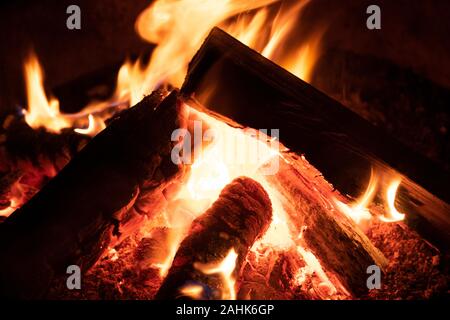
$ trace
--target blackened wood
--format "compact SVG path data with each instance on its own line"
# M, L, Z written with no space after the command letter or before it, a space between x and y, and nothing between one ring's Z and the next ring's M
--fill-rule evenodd
M236 265L232 276L236 279L241 272L242 265L246 258L249 249L258 238L264 234L270 224L272 216L272 205L267 193L259 183L249 178L241 177L234 180L223 189L219 197L207 211L193 222L189 235L181 243L168 274L158 292L155 298L163 299L190 298L179 291L190 285L199 285L203 287L203 291L200 295L202 299L221 299L224 288L223 282L220 275L208 275L197 269L195 264L216 264L222 261L233 248L237 254Z
M147 213L135 209L140 197L155 197L179 172L179 168L171 162L170 155L173 144L170 139L172 131L181 126L180 109L183 105L177 101L177 92L168 93L161 90L146 97L134 107L119 114L104 131L99 134L75 156L67 166L24 206L12 214L0 227L0 292L2 296L29 298L39 298L44 296L51 282L59 279L65 281L66 268L70 265L78 265L83 272L87 271L95 262L113 240L120 236L125 226L138 219L137 215Z
M215 27L189 65L189 70L181 91L186 96L193 97L206 107L243 125L258 129L280 129L280 141L294 152L305 154L308 160L331 182L343 193L356 195L365 189L372 165L387 170L394 170L407 177L401 185L407 190L397 205L410 209L407 218L411 225L419 225L423 235L442 248L447 248L450 244L450 214L448 184L450 180L449 173L422 156L415 153L381 130L375 127L342 105L244 45L221 30Z

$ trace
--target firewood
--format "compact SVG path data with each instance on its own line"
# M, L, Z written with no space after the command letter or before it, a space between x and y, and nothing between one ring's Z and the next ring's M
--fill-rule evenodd
M218 28L214 28L190 63L188 73L181 90L186 97L195 99L202 105L244 126L259 129L280 129L280 141L292 151L302 154L339 190L344 194L358 195L365 188L371 168L375 166L386 171L398 172L404 176L402 187L405 190L398 199L398 205L403 208L408 208L407 223L439 247L448 249L450 242L450 195L448 191L449 173L424 157L414 153L395 139L329 97L238 41Z
M84 147L61 172L27 203L11 215L0 227L0 295L4 296L26 298L39 298L44 297L52 281L66 281L66 270L69 265L78 265L84 273L94 264L111 242L120 237L132 225L148 212L139 206L140 199L146 200L160 197L164 188L174 179L181 174L180 168L172 163L170 154L174 144L171 140L171 132L183 125L181 107L176 92L157 91L146 97L134 107L119 114L104 131L99 134Z
M192 285L201 288L198 298L205 299L221 299L226 289L220 274L205 274L203 270L199 269L197 265L208 265L220 263L233 248L237 256L232 276L236 279L239 275L249 249L258 238L262 236L269 226L272 215L272 207L268 195L260 184L250 178L242 177L234 180L223 189L219 197L207 211L193 222L189 235L181 243L168 274L158 292L156 298L161 299L192 298L182 290Z
M296 166L293 157L285 154L285 158L289 159L290 165L281 160L279 171L273 176L267 176L268 180L286 197L287 201L285 208L294 226L290 226L302 237L300 243L312 251L321 263L325 270L331 272L338 278L340 282L353 296L358 297L368 292L366 281L368 277L367 268L372 265L378 266L382 272L389 262L384 256L370 241L367 237L353 221L334 208L332 201L333 193L332 187L322 178L314 168L300 168Z

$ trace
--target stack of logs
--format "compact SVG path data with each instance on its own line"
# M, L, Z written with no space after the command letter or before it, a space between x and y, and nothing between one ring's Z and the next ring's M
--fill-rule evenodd
M320 112L328 100L299 80L278 70L277 66L265 60L219 30L214 30L192 62L182 93L159 90L146 97L135 106L116 115L107 128L88 143L41 191L0 225L0 292L2 296L26 298L41 298L46 296L52 282L65 279L67 265L78 265L84 273L91 268L107 248L117 243L139 228L146 217L151 218L159 210L167 193L184 175L184 168L171 162L171 152L175 143L170 139L174 129L186 127L188 116L182 101L197 103L205 86L207 70L222 70L226 61L231 65L226 74L230 75L243 70L246 79L255 80L251 88L272 86L273 90L262 90L271 97L264 103L251 102L250 104L276 109L274 116L260 114L251 121L252 109L241 108L230 110L235 104L229 102L239 94L240 106L256 94L249 89L249 96L243 98L241 89L220 90L231 96L225 98L215 95L214 104L221 113L252 127L267 128L271 120L285 128L281 140L296 152L307 151L313 160L324 156L314 148L315 144L325 148L334 159L344 155L340 161L356 160L356 168L361 169L361 159L374 159L386 166L379 153L371 152L367 146L360 147L373 134L362 122L333 102L331 109L341 120L354 123L347 128L345 123L333 127L323 128L332 120ZM231 248L237 253L233 277L238 279L245 265L248 249L263 235L270 223L272 214L271 201L262 186L249 178L242 177L233 181L223 189L219 199L201 216L195 220L188 235L181 244L171 268L156 297L161 298L187 298L179 290L188 284L199 283L206 289L200 297L214 299L223 297L223 283L215 277L207 276L196 268L196 263L207 264L223 260ZM329 274L336 278L352 296L361 296L366 292L367 266L378 265L382 270L387 261L352 221L338 212L331 210L325 200L333 191L323 178L319 178L320 187L311 187L312 178L296 165L296 154L292 152L290 164L282 162L279 172L269 180L288 200L287 207L293 233L302 233L302 244L314 253ZM422 171L413 171L409 166L401 167L402 156L397 159L387 158L387 162L395 163L394 167L412 173L422 182ZM344 126L346 135L352 130L360 131L362 138L343 142L339 133ZM279 87L301 88L303 92L296 94L288 93ZM318 163L328 174L333 167L318 159ZM420 188L418 192L427 202L434 198ZM276 98L282 109L267 105ZM307 105L304 109L293 104L293 100ZM277 84L268 76L285 79ZM440 210L447 213L448 206L444 202ZM298 139L298 127L305 136ZM263 75L254 66L262 66ZM440 182L432 189L439 191ZM417 164L426 166L420 158ZM435 217L448 221L439 214ZM310 108L311 103L320 110ZM427 171L435 174L435 168ZM296 121L287 120L292 118L293 113ZM283 87L283 81L290 84ZM331 128L336 132L327 132Z

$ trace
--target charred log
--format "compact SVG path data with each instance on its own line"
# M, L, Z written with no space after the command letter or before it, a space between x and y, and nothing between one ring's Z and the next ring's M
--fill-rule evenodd
M233 276L239 275L249 249L253 244L267 229L270 223L272 215L272 207L268 195L260 184L249 178L242 177L234 180L224 188L216 202L201 216L194 221L191 227L190 233L181 244L168 274L158 292L155 298L163 299L189 298L182 289L190 286L198 286L202 288L199 298L206 299L221 299L224 288L223 280L218 274L208 275L198 268L198 264L205 265L221 262L233 248L237 256Z
M372 265L377 265L383 271L389 262L384 256L370 241L367 237L353 221L337 210L333 210L333 203L326 203L332 193L331 187L319 176L313 177L318 172L311 172L307 175L303 171L296 168L293 161L289 165L281 161L278 173L272 177L267 178L286 196L287 202L286 209L297 232L301 234L301 240L315 255L321 262L325 269L334 273L347 290L356 298L367 293L367 268Z
M143 215L149 213L139 206L140 199L156 199L162 196L162 191L181 170L171 162L170 154L173 144L170 139L172 131L182 125L181 105L178 101L176 91L167 96L167 92L159 91L146 97L134 107L119 114L104 131L99 134L37 194L21 208L12 214L0 227L0 295L28 298L44 297L51 283L66 273L68 265L78 265L84 273L92 266L112 241L120 237L123 232ZM64 276L60 281L66 281Z
M244 45L221 30L215 27L189 65L189 70L181 91L187 97L194 98L202 105L244 126L260 129L280 128L280 138L282 143L291 150L306 155L309 161L324 174L327 180L333 183L342 193L355 195L365 188L366 179L360 179L367 176L371 167L375 166L387 171L396 171L409 178L403 180L402 186L405 190L399 200L399 205L408 208L407 223L428 239L443 248L448 248L450 241L450 208L448 204L450 197L448 190L449 173L427 159L413 152L395 139L329 97ZM210 85L214 78L214 88Z

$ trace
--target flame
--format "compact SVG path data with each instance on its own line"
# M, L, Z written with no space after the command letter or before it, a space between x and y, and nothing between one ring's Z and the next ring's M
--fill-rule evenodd
M378 181L378 177L372 169L371 174L368 186L363 195L359 198L352 204L348 205L334 198L334 200L338 208L345 214L357 223L359 223L364 220L370 220L372 216L369 211L368 207L375 195L377 189Z
M76 132L93 136L105 128L104 122L102 118L96 118L91 114L87 114L86 111L96 109L92 106L88 106L85 111L75 114L64 114L60 112L60 108L59 101L54 97L47 98L44 88L43 79L43 72L40 64L33 51L24 63L24 71L26 87L28 110L24 109L23 112L26 121L29 126L36 129L42 127L46 128L49 132L60 133L62 129L74 127L76 123L85 121L86 115L88 118L88 128L84 129L74 129ZM98 109L103 110L103 104L100 104Z
M166 217L170 231L164 260L155 265L160 269L160 274L163 278L170 268L178 248L193 220L205 212L210 205L217 199L222 189L234 179L240 176L247 176L257 181L263 186L272 202L273 214L272 222L264 235L251 250L255 250L259 246L269 246L281 249L293 247L294 243L290 233L288 216L282 204L281 196L275 188L270 185L264 174L264 169L276 167L273 163L280 161L280 147L278 141L257 130L234 128L225 123L206 114L187 106L191 117L202 123L197 128L202 140L208 142L207 147L194 150L194 154L198 153L190 169L190 173L186 181L172 199L175 205L163 213ZM201 128L208 128L204 133Z
M17 200L13 198L13 199L10 200L10 206L9 206L4 209L0 210L0 217L7 217L13 213L17 208L18 204Z
M112 97L106 101L92 102L77 114L65 114L60 112L59 100L46 96L43 83L43 72L33 52L25 62L25 77L27 90L28 110L24 110L26 122L33 128L45 127L49 132L60 133L63 128L79 127L75 132L93 136L105 128L104 120L112 114L103 112L109 108L134 105L153 90L163 84L180 87L185 76L188 64L212 28L217 25L241 41L306 81L310 81L313 68L318 58L323 29L314 32L308 37L293 46L291 37L294 30L298 29L298 18L309 1L301 1L292 6L281 6L274 20L269 13L273 5L281 0L256 0L252 1L224 0L157 0L141 13L136 21L135 27L138 34L144 39L156 45L148 63L126 61L119 70L116 83L116 89Z
M203 287L200 285L188 285L183 287L179 290L182 295L190 297L194 299L199 299L202 297L203 291Z
M216 274L220 274L222 278L224 289L222 293L222 299L227 300L236 300L235 280L233 276L233 273L236 266L236 260L238 255L233 248L229 250L226 256L222 261L218 263L208 264L195 263L194 267L202 272L207 275Z
M320 262L314 254L310 251L306 249L299 245L297 248L298 253L302 256L306 264L305 267L299 269L295 277L297 285L301 285L305 280L307 275L310 275L314 273L318 276L321 282L320 286L328 288L328 296L331 296L337 293L337 290L324 271Z
M10 215L23 204L26 199L25 198L25 191L23 186L22 186L17 180L11 188L10 197L9 202L10 200L10 205L4 209L0 210L0 216L4 217L8 217Z
M247 176L257 181L263 186L272 202L273 214L273 219L269 229L261 240L261 243L281 248L287 248L294 244L290 235L288 218L280 199L281 195L270 184L265 177L265 173L270 174L270 170L276 170L278 161L282 161L280 155L280 146L277 140L269 137L260 131L256 130L233 128L224 122L189 107L190 113L203 122L205 127L211 128L202 136L211 142L200 154L191 167L191 172L186 185L182 187L176 198L189 202L194 218L203 213L218 197L222 189L234 179L240 176Z
M319 45L323 31L314 33L309 44L299 43L296 48L280 51L288 41L292 41L289 37L296 26L299 14L310 1L302 1L290 8L282 7L273 22L268 13L268 6L280 0L263 0L247 1L225 0L160 0L155 2L142 12L136 22L137 33L144 39L157 45L147 66L141 66L139 60L133 67L127 62L127 69L133 69L134 74L130 79L140 79L134 83L140 85L124 91L132 91L133 95L141 98L143 94L148 93L163 82L179 87L184 79L189 62L202 43L209 32L214 26L218 25L242 42L283 66L306 81L310 80L311 71L319 55ZM264 44L261 35L269 33L269 40ZM252 10L256 10L252 18L244 17ZM227 21L236 15L240 15L238 21Z
M398 188L401 182L401 178L395 178L390 184L387 189L386 195L386 199L388 210L389 212L387 216L380 216L380 219L385 222L394 222L403 220L405 218L405 214L399 212L395 207L395 201Z
M106 126L104 122L104 121L99 118L94 117L91 113L88 116L88 127L84 129L80 128L77 128L73 130L79 134L83 134L87 135L92 136L104 129Z
M69 127L71 124L69 120L62 116L59 110L59 102L57 99L53 98L48 99L45 93L43 83L43 72L35 54L33 52L28 58L24 66L24 71L25 75L28 110L24 110L25 120L32 128L46 127L49 131L59 133L61 129Z
M115 248L109 248L107 252L107 255L110 260L114 262L114 261L118 260L119 256L119 254Z
M172 264L174 258L178 249L179 245L183 239L184 236L187 229L187 223L185 227L181 230L171 229L168 234L167 243L167 253L165 256L163 261L159 263L155 263L154 266L159 269L159 274L161 278L164 278L167 274Z

